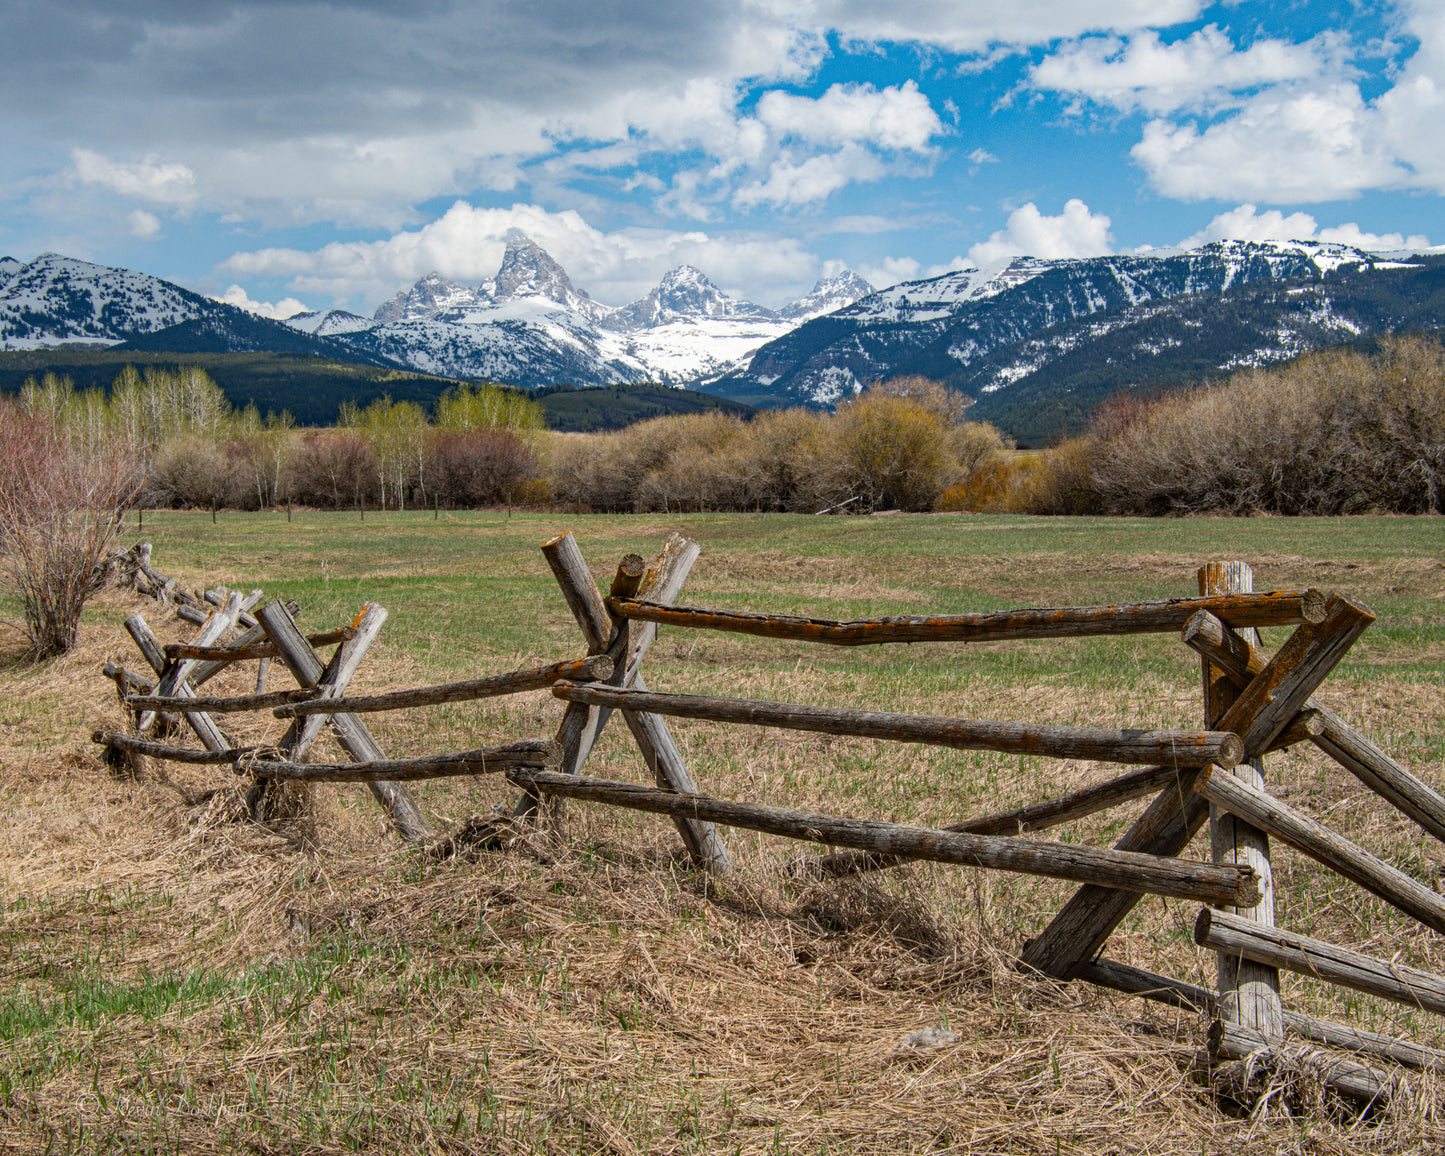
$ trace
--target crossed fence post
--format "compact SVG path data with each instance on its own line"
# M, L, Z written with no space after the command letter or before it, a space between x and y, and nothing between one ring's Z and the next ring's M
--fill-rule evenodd
M542 545L543 552L582 633L590 654L608 654L615 664L608 685L646 690L640 666L656 635L657 625L614 619L571 532L565 532ZM701 549L696 544L674 533L650 567L636 554L624 557L611 588L614 596L637 596L668 603L676 599ZM681 793L697 793L693 778L662 717L646 712L622 710L623 717L646 764L659 786ZM611 708L570 702L556 736L563 749L560 773L578 774L611 715ZM724 843L713 823L682 817L673 818L693 863L714 874L724 874L732 866ZM536 813L540 797L529 791L518 801L513 817L524 818Z

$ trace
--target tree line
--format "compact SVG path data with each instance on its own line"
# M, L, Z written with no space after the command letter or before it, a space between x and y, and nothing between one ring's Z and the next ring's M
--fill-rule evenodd
M883 509L1052 514L1105 514L1445 512L1445 349L1436 335L1384 337L1370 353L1341 347L1310 354L1278 367L1244 369L1223 382L1185 390L1118 394L1095 409L1085 432L1040 452L1020 452L992 425L968 420L968 398L918 375L875 383L831 413L803 408L761 412L749 419L720 411L653 418L611 433L549 433L539 403L516 391L485 385L455 387L430 407L383 397L365 406L345 404L334 428L298 430L288 416L233 410L202 368L124 370L109 391L77 391L53 374L27 382L18 399L23 410L48 416L84 444L117 439L135 450L143 479L136 500L145 506L258 509L291 502L323 509L463 508L508 503L608 512L747 511L866 513Z

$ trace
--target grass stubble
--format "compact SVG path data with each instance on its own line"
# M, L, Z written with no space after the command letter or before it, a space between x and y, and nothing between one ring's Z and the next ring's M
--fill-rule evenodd
M1062 987L1019 976L1009 962L1069 894L1064 883L926 864L825 884L788 872L808 846L736 830L725 833L739 871L721 883L691 872L667 820L570 803L557 821L475 861L432 862L400 846L363 790L321 786L268 829L247 823L231 772L146 763L133 780L115 777L88 742L90 728L121 719L103 661L138 662L118 623L139 608L168 642L192 630L125 593L107 592L87 613L77 651L37 668L13 660L0 673L0 1146L23 1151L218 1151L1285 1153L1438 1152L1445 1138L1432 1084L1364 1122L1339 1112L1313 1088L1295 1088L1313 1110L1241 1120L1222 1111L1192 1073L1205 1021L1078 983ZM1131 551L1106 522L1092 551L1024 519L483 519L442 527L369 517L367 550L352 527L310 516L287 570L250 540L254 521L215 541L199 520L150 517L158 565L183 577L300 597L308 629L347 620L363 597L387 604L393 619L353 685L376 691L573 657L582 646L535 546L570 523L603 584L621 552L653 550L674 526L705 544L684 601L839 616L1093 602L1189 593L1199 561L1237 555L1255 563L1257 589L1318 584L1353 594L1382 615L1321 697L1429 781L1442 783L1445 570L1419 529L1439 521L1394 519L1289 526L1289 550L1235 550L1237 522L1143 524ZM1171 639L819 650L755 639L663 630L647 667L653 688L1059 724L1195 726L1198 661ZM670 720L701 789L725 797L931 825L1055 795L1107 776L1105 767ZM1286 847L1275 849L1280 924L1442 973L1439 939ZM1296 749L1265 764L1274 791L1422 880L1438 883L1441 849L1316 753ZM542 692L368 719L391 756L551 735L562 705ZM1109 943L1108 955L1209 986L1215 962L1191 944L1194 905L1146 899ZM1286 975L1288 1006L1445 1047L1434 1017ZM505 782L483 779L430 783L419 794L441 824L510 804ZM634 781L644 774L624 728L610 726L587 770ZM1059 829L1050 837L1108 845L1127 827L1141 803ZM222 723L244 741L275 739L284 723L229 715ZM234 694L253 689L251 664L216 681ZM343 757L324 739L313 758Z

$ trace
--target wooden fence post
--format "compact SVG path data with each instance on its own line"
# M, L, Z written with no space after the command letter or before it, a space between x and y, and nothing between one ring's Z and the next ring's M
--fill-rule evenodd
M1283 1024L1279 970L1223 951L1217 954L1219 1013L1225 1021L1256 1031L1271 1041L1283 1038ZM1251 866L1261 884L1260 902L1251 908L1225 908L1241 916L1272 928L1275 922L1273 881L1268 834L1211 803L1210 826L1212 859L1215 863ZM1238 561L1208 563L1197 572L1200 595L1251 593L1253 588L1252 567ZM1234 686L1224 672L1206 659L1201 659L1205 726L1216 724L1238 696ZM1262 757L1238 764L1232 771L1240 780L1262 791L1264 787ZM1252 627L1240 631L1244 643L1258 646L1258 634Z
M302 687L324 685L333 696L342 693L364 654L379 631L386 616L383 608L369 603L358 627L358 637L342 644L329 666L321 662L282 603L273 602L258 613L262 628L281 653L281 659ZM344 714L307 716L297 719L280 744L290 757L299 758L299 753L329 719L342 747L358 762L378 762L385 757L364 724L355 715ZM386 810L396 832L408 842L425 843L436 835L405 786L384 781L370 781L366 786Z

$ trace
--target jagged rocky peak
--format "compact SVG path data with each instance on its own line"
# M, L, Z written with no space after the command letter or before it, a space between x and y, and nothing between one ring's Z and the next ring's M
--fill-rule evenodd
M643 298L617 310L607 322L609 327L624 331L632 331L660 326L681 320L712 318L747 320L772 320L779 316L773 311L727 294L717 287L696 267L684 264L668 271L657 286Z
M781 316L788 319L806 320L833 312L872 294L876 289L865 279L848 268L833 276L820 279L809 293L785 306L780 312Z
M507 244L501 266L495 279L494 297L498 302L528 297L542 298L589 315L597 313L600 308L585 292L575 287L560 264L523 232L513 229L507 233Z
M486 284L476 288L468 287L444 277L434 270L421 278L408 290L399 291L395 297L379 306L372 317L376 322L381 323L427 319L452 310L486 304L491 301L491 295Z

